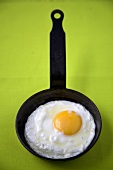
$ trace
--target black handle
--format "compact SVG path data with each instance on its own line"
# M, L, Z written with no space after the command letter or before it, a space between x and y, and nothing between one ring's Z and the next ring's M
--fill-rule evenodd
M51 18L53 22L52 32L51 30L50 35L50 88L66 88L66 58L65 41L65 33L62 27L62 23L64 16L63 12L60 10L54 10L51 14ZM56 18L56 15L59 15L59 18Z

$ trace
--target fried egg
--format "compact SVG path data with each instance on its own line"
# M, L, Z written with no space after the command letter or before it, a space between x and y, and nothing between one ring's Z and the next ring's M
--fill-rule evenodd
M74 102L61 100L57 100L59 101L51 101L42 105L41 105L29 116L25 125L25 136L26 140L31 148L37 153L42 156L55 159L60 159L72 157L77 155L83 152L89 145L93 139L95 134L95 123L93 118L91 114L85 107L80 104Z

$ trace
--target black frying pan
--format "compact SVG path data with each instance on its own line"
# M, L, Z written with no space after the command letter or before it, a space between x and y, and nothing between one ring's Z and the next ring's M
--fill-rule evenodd
M79 103L85 107L92 115L94 119L96 127L95 135L91 143L90 144L83 152L76 156L69 158L65 158L60 160L65 160L74 159L84 154L91 149L96 142L99 137L101 130L102 123L99 111L94 103L87 97L83 94L79 92L69 89L66 88L66 68L65 39L65 34L62 27L62 23L64 16L63 12L59 10L55 10L51 13L51 17L53 22L53 26L52 30L50 34L50 89L45 90L37 93L32 96L26 100L20 108L17 115L16 120L16 132L20 141L26 149L32 153L33 154L39 157L53 160L57 160L58 159L47 158L38 154L33 150L30 147L26 141L24 134L25 123L26 123L28 117L37 107L50 101L59 100L65 100L74 102ZM60 14L60 18L55 18L55 14Z

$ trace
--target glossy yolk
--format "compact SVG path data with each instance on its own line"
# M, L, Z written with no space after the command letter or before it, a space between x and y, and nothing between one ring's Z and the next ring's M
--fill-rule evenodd
M82 125L82 120L80 116L75 113L77 112L71 111L64 111L59 113L54 117L53 122L53 124L56 129L61 132L64 132L65 135L72 135L77 133L80 129Z

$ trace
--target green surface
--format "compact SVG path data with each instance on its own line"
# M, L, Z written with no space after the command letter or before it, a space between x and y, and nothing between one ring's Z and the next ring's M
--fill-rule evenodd
M0 170L31 170L35 169L42 170L65 170L69 169L74 170L112 170L113 166L113 1L105 0L86 0L88 1L82 0L72 0L50 0L34 0L6 1L0 0ZM67 87L79 91L83 93L93 100L100 110L103 122L103 126L101 135L98 141L92 149L85 155L75 160L67 162L56 162L46 161L38 158L29 153L21 144L16 136L15 127L15 120L17 112L22 103L31 95L41 90L49 88L49 34L52 25L50 17L51 11L57 8L63 10L65 14L65 18L63 23L66 34L67 45L66 49L67 53Z

